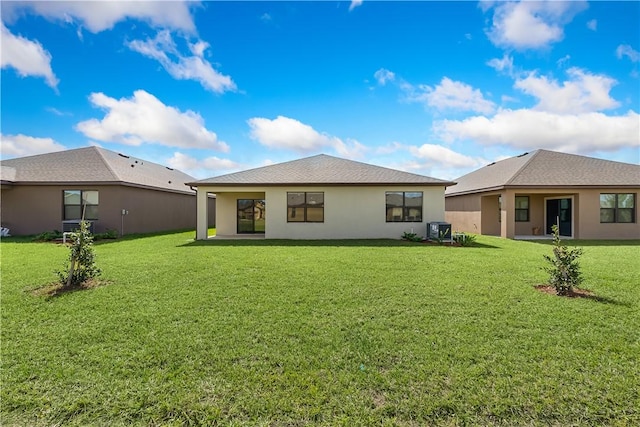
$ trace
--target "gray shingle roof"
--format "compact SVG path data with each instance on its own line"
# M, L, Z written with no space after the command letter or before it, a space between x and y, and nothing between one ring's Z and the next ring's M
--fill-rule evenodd
M240 185L368 185L384 184L398 185L402 184L427 185L451 185L452 182L387 168L321 154L315 156L224 175L198 181L190 184L195 186L208 184L225 186Z
M121 154L99 147L86 147L63 151L6 160L0 161L0 171L3 182L48 184L65 183L118 183L185 193L193 193L185 184L195 178L180 171L171 169L155 163Z
M513 186L536 187L585 186L591 187L640 186L640 165L612 161L540 149L529 153L492 163L457 179L458 185L447 188L446 195L466 194Z

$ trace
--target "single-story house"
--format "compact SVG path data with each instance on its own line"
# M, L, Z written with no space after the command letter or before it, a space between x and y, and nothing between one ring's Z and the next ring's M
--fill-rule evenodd
M84 213L84 218L92 223L94 234L114 230L120 235L127 234L194 228L196 220L196 192L184 184L195 179L180 171L151 162L97 147L86 147L0 161L1 195L0 213L2 226L10 229L11 235L30 235L53 230L66 231L71 228L75 228ZM206 202L211 206L215 206L215 199L210 197ZM209 221L215 223L215 208Z
M424 237L427 222L444 221L444 190L452 182L321 154L315 156L187 183L197 188L198 202L197 239L208 239L208 217L206 201L209 193L216 193L216 227L218 236L234 236L254 234L272 239L335 239L400 238L404 232L413 232Z
M638 194L640 190L640 165L611 161L541 149L492 163L457 179L457 185L446 189L446 218L455 230L507 238L530 238L552 234L552 225L557 224L561 236L579 239L640 239L640 229L637 214Z

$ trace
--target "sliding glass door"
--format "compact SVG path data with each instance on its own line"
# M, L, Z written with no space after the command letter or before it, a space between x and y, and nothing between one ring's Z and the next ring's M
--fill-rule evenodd
M237 234L248 234L263 233L265 232L266 210L265 200L261 199L237 199Z

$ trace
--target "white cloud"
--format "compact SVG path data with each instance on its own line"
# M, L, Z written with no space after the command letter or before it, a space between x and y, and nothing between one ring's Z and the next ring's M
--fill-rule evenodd
M432 87L425 85L419 85L417 88L410 85L405 85L404 89L407 94L407 100L411 102L424 102L429 106L441 110L450 109L462 111L472 111L482 113L489 113L493 111L495 107L494 103L485 99L479 89L475 89L469 85L444 77L438 86Z
M264 22L270 22L272 21L272 17L269 13L265 13L259 18Z
M640 52L639 52L635 50L629 45L619 45L616 50L616 54L617 58L622 59L624 55L625 56L629 58L632 62L639 62L640 60Z
M566 70L570 80L563 82L561 86L556 80L550 80L545 76L539 77L533 73L523 79L516 80L515 87L539 99L538 105L534 106L534 110L558 113L568 113L572 114L605 110L617 107L619 103L609 96L609 92L616 81L604 75L597 75L588 73L578 68L573 67Z
M383 68L381 68L374 73L374 76L378 83L379 84L383 86L388 82L396 80L395 79L395 74L392 72Z
M520 102L519 99L513 97L508 95L502 95L501 98L502 103L510 103L508 102L516 103Z
M375 150L375 154L382 155L386 155L393 154L401 150L406 150L408 147L400 142L394 141L390 143L382 146L378 146Z
M363 0L352 0L349 9L349 11L351 11L357 7L361 6L363 2Z
M34 155L59 151L65 150L67 148L50 138L41 138L33 137L21 134L13 135L8 135L0 134L1 157L5 159L8 158L29 156Z
M327 149L332 149L340 155L349 158L358 158L366 151L366 147L354 139L347 139L346 142L337 137L318 132L311 127L297 120L282 116L279 116L273 120L258 117L249 119L247 122L251 128L250 137L265 146L270 148L291 150L300 153L307 154Z
M494 58L488 61L487 65L493 68L497 71L506 73L508 75L513 75L513 57L505 53L502 59Z
M558 67L562 67L565 66L566 63L570 61L571 57L571 56L567 54L563 57L557 60L556 63Z
M521 109L519 110L502 110L492 117L476 116L461 120L444 120L435 124L434 129L439 136L448 141L469 139L487 145L504 145L526 149L544 148L575 153L597 151L611 151L629 147L638 147L640 143L640 117L637 112L630 111L624 116L609 116L596 112L563 115L549 112Z
M158 33L154 39L136 40L125 43L129 48L150 58L157 60L173 78L184 80L196 80L206 89L219 93L236 90L236 86L230 77L215 70L209 61L204 58L204 53L210 44L200 40L193 44L189 44L189 48L193 56L185 56L180 53L169 31L164 30Z
M593 20L588 21L586 25L587 25L587 28L593 31L597 31L597 20L595 19L591 19Z
M444 146L433 144L424 144L419 147L414 146L409 148L410 153L414 156L432 165L446 165L453 168L469 168L488 163L484 159L471 157L454 151Z
M4 23L0 23L1 31L0 43L2 47L1 58L1 68L5 68L9 67L14 68L21 77L32 76L43 77L49 86L55 89L59 81L56 77L51 67L51 54L37 41L32 41L20 36L13 35L5 26Z
M564 36L563 28L565 24L571 21L575 15L585 9L587 5L585 1L523 1L519 2L497 2L485 7L485 11L493 8L494 12L492 26L487 33L491 41L498 46L523 50L544 48L555 42L562 40Z
M106 142L116 142L132 145L139 145L143 143L150 143L173 147L211 149L226 152L230 149L224 142L219 141L215 133L205 128L204 121L200 115L192 111L181 112L177 108L168 106L164 104L154 96L143 90L136 90L131 98L123 98L119 100L109 97L102 93L94 93L90 94L90 100L93 105L106 111L106 115L102 120L92 119L81 122L76 125L75 129L90 138Z
M179 152L174 152L173 156L166 163L171 167L182 171L196 177L203 178L220 174L219 172L222 171L227 172L239 170L241 165L229 159L222 159L214 156L205 158L201 160Z
M196 28L190 11L190 7L199 3L182 1L39 1L37 2L3 2L3 12L9 16L18 14L23 9L27 9L50 20L61 21L68 23L78 23L94 34L112 28L118 22L130 18L147 22L156 27L173 29L195 34Z
M58 116L72 116L73 114L69 112L64 112L54 107L48 107L44 108L49 112Z

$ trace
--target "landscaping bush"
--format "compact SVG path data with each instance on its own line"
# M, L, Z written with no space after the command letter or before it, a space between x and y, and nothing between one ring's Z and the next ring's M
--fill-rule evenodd
M70 234L71 243L68 261L68 267L58 272L61 285L69 287L78 286L100 274L100 269L96 267L93 243L93 237L89 230L89 223L85 221L80 221L80 229Z
M566 295L572 292L574 287L578 287L582 281L582 277L578 260L583 252L581 248L576 248L568 249L566 245L562 245L559 236L559 230L557 225L552 226L553 240L553 257L548 255L542 255L552 265L544 269L550 274L549 285L554 287L558 295Z
M476 235L462 232L457 232L459 233L455 233L453 237L455 242L461 245L462 246L473 246L475 242L477 237Z
M93 234L94 240L111 239L117 239L118 237L118 231L116 230L110 229L106 231L106 232Z
M57 230L52 230L54 231L46 231L41 233L37 235L33 238L33 241L51 241L62 238L62 232L61 232Z
M422 237L412 232L404 232L402 236L400 237L404 240L406 240L414 242L420 242L422 241Z

